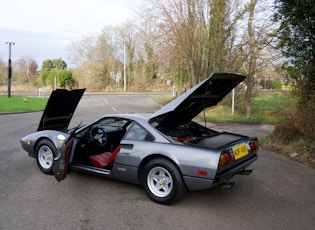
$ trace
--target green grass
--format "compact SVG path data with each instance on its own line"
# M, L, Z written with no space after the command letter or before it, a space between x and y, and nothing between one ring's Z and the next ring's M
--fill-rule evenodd
M244 92L240 92L235 101L234 114L232 114L231 99L231 95L229 95L218 105L211 108L206 109L205 114L207 121L212 122L216 122L220 123L224 122L259 123L272 123L274 124L280 122L284 118L293 112L298 98L292 95L291 91L283 91L279 92L267 91L265 92L263 91L253 94L252 98L251 113L251 117L246 117L246 109L244 105ZM174 98L158 98L157 102L164 106ZM201 112L200 117L204 117L204 112Z
M0 96L0 113L10 113L21 112L38 111L43 110L47 104L48 98L25 97L13 96L9 98L6 96Z
M278 122L293 111L297 101L297 98L292 95L291 92L260 92L253 95L252 99L251 112L251 116L246 118L246 110L243 98L240 98L236 101L234 114L232 114L232 110L231 105L227 105L227 100L226 100L218 106L206 110L206 119L211 122L237 122L260 123L276 123Z

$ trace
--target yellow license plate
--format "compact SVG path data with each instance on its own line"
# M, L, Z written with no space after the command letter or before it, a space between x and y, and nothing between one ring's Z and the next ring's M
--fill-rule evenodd
M247 149L246 144L242 144L237 146L233 148L232 147L232 152L233 150L235 160L236 160L245 156L248 154L248 150Z

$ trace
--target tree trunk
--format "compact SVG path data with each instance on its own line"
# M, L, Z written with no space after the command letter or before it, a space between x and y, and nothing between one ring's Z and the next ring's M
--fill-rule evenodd
M250 117L251 115L251 99L252 91L254 84L254 77L256 69L256 63L257 57L255 45L255 36L253 28L253 22L255 6L257 2L257 0L251 0L250 6L249 9L248 30L249 40L249 66L247 79L246 81L247 87L245 95L246 116L246 117Z

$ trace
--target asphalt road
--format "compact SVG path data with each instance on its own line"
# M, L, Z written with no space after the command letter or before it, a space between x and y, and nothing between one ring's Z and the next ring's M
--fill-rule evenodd
M286 229L315 229L315 170L293 161L282 155L259 149L259 159L251 166L255 170L251 176L237 176L233 179L236 183L232 189L224 189L216 188L206 191L188 192L183 200L178 204L167 206L156 204L148 199L140 186L125 183L73 172L62 182L57 182L54 177L43 174L37 167L35 159L28 157L26 152L21 149L19 141L21 137L35 131L41 116L41 112L19 114L0 115L0 149L0 229L177 229ZM150 113L159 108L153 99L159 95L138 94L134 95L120 95L108 94L84 96L78 107L70 127L82 121L87 122L93 120L104 114L111 113ZM273 127L269 125L207 124L210 128L232 131L262 138L271 132Z

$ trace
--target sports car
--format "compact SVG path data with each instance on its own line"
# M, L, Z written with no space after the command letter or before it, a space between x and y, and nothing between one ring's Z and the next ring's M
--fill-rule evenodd
M253 171L246 168L257 159L258 143L258 138L227 132L218 132L193 119L206 108L217 105L231 90L244 80L245 76L235 73L213 73L207 78L166 105L150 116L131 114L116 114L106 115L90 123L68 129L69 123L85 89L67 90L58 89L52 92L42 116L37 132L25 136L20 141L23 148L32 157L36 159L39 169L46 174L54 174L58 181L64 180L71 170L83 172L141 185L144 191L152 201L162 204L171 204L179 201L184 195L186 191L202 190L209 189L215 186L230 187L235 184L229 180L235 175L248 175Z

